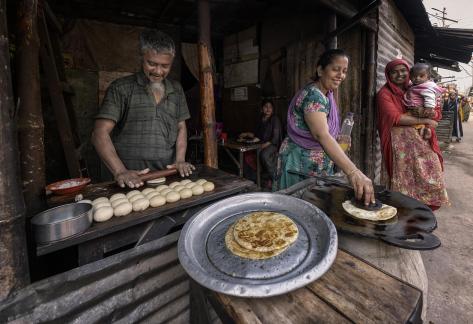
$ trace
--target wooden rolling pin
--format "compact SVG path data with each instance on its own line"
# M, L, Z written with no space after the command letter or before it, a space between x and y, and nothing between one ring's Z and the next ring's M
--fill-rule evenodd
M177 174L177 169L173 168L175 169L159 170L157 170L151 171L145 174L139 176L142 181L147 181L155 179L172 175Z

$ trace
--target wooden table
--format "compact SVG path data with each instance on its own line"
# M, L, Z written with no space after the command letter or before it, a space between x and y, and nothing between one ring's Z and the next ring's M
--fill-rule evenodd
M163 206L152 208L139 212L134 212L124 217L114 217L108 221L101 223L94 223L85 232L69 238L36 247L36 254L40 256L72 246L78 246L78 263L81 265L101 259L115 250L130 246L137 246L164 236L174 228L183 224L198 211L214 201L243 192L252 191L256 189L253 182L219 170L204 166L198 166L191 179L195 180L202 178L214 182L216 190L173 203L168 203ZM109 197L113 194L119 192L127 192L134 189L124 189L119 187L114 183L104 183L87 186L82 193L85 199L94 199L100 196L105 196ZM72 202L75 196L52 196L47 202L52 206ZM166 183L170 183L179 179L177 175L166 178Z
M356 257L339 249L336 260L330 269L319 279L305 287L280 296L265 298L243 298L230 296L210 291L194 283L191 287L191 323L208 323L210 315L201 311L206 300L211 303L223 323L266 323L270 324L283 323L340 323L421 323L420 315L422 308L422 291L376 268Z
M218 143L225 151L239 169L239 176L243 178L244 157L244 153L251 151L256 151L257 173L257 186L261 189L261 169L259 156L260 154L262 144L258 143L249 144L237 142L230 140L222 144L223 143ZM234 150L238 151L239 155L238 161L231 152L230 150Z

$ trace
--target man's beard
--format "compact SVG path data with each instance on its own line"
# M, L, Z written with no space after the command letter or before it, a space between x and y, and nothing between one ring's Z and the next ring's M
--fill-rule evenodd
M158 94L161 96L163 96L165 92L165 87L164 82L153 82L149 84L149 86L153 93Z

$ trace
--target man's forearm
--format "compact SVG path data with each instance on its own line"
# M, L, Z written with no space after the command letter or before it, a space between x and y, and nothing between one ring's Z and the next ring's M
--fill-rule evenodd
M114 176L119 173L123 172L127 170L126 168L120 159L110 138L109 134L105 134L94 132L92 138L92 143L99 156L109 170Z
M185 161L186 152L187 146L187 131L185 125L184 126L180 126L178 132L176 144L176 161Z

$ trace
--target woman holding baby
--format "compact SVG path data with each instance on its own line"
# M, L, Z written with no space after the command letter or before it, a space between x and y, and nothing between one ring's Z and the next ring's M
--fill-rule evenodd
M378 130L380 135L383 157L390 180L390 190L398 191L424 203L434 210L448 203L448 199L443 176L443 160L435 132L436 123L441 117L438 95L438 90L435 85L430 79L430 67L425 64L416 64L411 74L412 85L409 78L410 74L408 62L399 59L389 62L385 69L386 83L377 94L378 120Z

